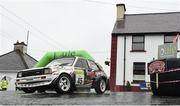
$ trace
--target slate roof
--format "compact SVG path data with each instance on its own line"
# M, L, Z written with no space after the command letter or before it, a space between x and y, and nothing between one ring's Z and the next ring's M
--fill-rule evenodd
M180 32L180 12L172 12L170 13L159 13L141 14L125 14L125 19L122 21L116 21L114 28L112 32L112 35L117 35L117 34L121 35L125 34L142 33L155 33L172 32Z
M26 53L24 54L19 51L19 50L16 50L12 51L3 55L0 56L0 70L13 70L11 71L16 70L20 70L30 68L32 68L36 63L38 61Z

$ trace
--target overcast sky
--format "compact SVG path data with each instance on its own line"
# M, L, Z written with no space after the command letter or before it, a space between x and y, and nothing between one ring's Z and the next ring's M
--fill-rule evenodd
M26 42L27 32L29 29L30 33L29 37L28 54L29 54L38 60L48 51L74 50L85 50L89 52L99 63L103 65L106 58L110 58L111 37L111 33L116 19L116 3L125 3L126 7L126 14L154 13L165 12L180 12L180 0L117 0L0 0L0 15L1 19L0 34L0 54L4 54L13 50L13 45L17 40Z

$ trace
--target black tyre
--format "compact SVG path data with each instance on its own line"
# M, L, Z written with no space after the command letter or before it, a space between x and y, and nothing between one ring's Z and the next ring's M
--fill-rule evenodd
M103 94L106 90L106 81L102 78L100 78L96 80L95 80L94 84L95 82L94 87L97 94Z
M108 78L106 86L106 90L110 90L109 80Z
M73 82L72 78L68 75L67 74L64 74L60 75L60 76L57 83L56 91L57 93L61 93L64 94L73 92Z
M26 93L33 93L37 90L36 89L30 88L22 88L22 92L23 91Z
M42 89L38 89L37 92L40 93L45 93L46 90Z

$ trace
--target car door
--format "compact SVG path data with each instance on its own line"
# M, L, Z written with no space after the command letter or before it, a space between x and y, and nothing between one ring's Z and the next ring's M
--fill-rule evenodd
M85 85L91 83L91 82L88 76L89 76L87 72L88 69L89 71L89 67L88 64L86 60L82 58L78 58L78 59L75 65L75 84L78 85Z

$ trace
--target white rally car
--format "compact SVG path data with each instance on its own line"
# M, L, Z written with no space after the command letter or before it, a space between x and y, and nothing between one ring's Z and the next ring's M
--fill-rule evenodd
M50 89L54 90L58 93L70 93L76 90L80 87L93 88L95 89L96 93L101 94L105 92L108 86L108 81L107 76L100 65L93 61L80 57L63 57L65 58L56 59L51 62L45 67L28 69L17 72L16 85L17 88L22 90L26 93L32 93L36 91L36 90L43 91Z

